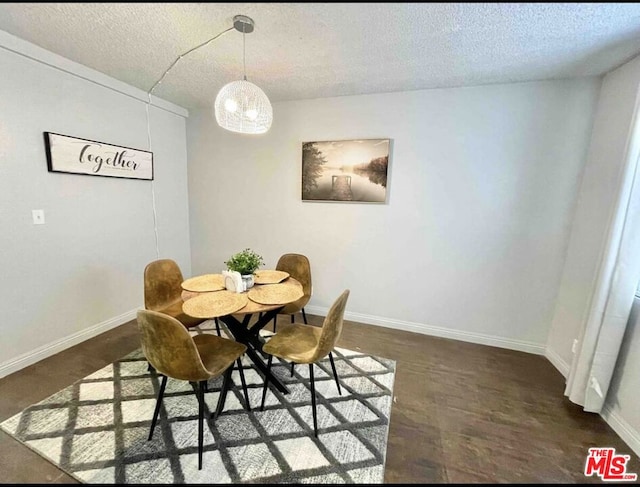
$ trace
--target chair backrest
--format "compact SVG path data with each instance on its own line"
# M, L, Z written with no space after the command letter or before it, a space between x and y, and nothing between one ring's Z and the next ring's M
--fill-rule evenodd
M144 271L144 294L145 308L149 310L159 311L166 308L181 298L181 284L184 280L180 269L176 262L170 259L162 259L151 262L147 265Z
M192 381L199 381L208 379L212 375L206 370L195 343L187 330L177 319L165 314L150 310L139 310L137 314L137 321L141 337L142 350L149 363L161 374L177 379Z
M321 359L328 355L334 348L341 334L343 326L343 318L350 291L347 289L339 296L333 304L324 320L320 337L317 345L313 354L312 361L316 361Z
M288 253L280 257L276 266L276 270L287 272L295 279L302 284L304 294L302 298L293 303L291 303L284 308L282 312L287 313L297 312L301 309L309 302L312 292L311 266L308 259L305 255L292 253Z

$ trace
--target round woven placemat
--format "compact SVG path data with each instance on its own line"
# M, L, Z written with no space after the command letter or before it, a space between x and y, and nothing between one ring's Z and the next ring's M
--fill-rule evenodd
M236 314L236 316L243 316L249 314L260 313L265 312L278 307L282 305L270 305L262 304L255 302L248 298L248 304L233 314Z
M203 294L192 298L183 303L183 312L192 317L207 319L231 314L241 309L248 303L248 299L246 295L224 290L219 292Z
M257 272L256 270L254 280L255 284L272 284L279 283L290 276L290 274L286 272L277 270L262 270Z
M208 274L204 275L198 276L183 281L181 285L184 290L196 292L209 292L223 290L225 289L224 282L224 276L221 274Z
M247 294L250 299L255 302L268 305L273 304L288 304L302 297L304 293L301 286L295 282L287 282L275 284L259 285L255 286L249 290Z

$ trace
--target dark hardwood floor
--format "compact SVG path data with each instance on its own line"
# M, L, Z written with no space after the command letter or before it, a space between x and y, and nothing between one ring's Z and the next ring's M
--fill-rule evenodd
M564 378L544 357L346 321L339 346L394 359L397 363L384 483L601 483L600 478L583 476L588 447L614 447L617 452L632 455L626 472L640 473L640 460L598 415L584 412L564 397ZM130 322L0 380L0 422L139 347L136 322ZM77 483L74 479L0 430L0 483ZM310 323L318 325L322 323L322 317L309 316ZM288 317L283 317L279 323L288 323Z

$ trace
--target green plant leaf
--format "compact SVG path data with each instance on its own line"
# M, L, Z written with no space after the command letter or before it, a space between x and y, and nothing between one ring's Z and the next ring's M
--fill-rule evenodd
M236 271L243 275L252 274L264 263L262 256L248 248L235 254L228 260L224 262L230 271Z

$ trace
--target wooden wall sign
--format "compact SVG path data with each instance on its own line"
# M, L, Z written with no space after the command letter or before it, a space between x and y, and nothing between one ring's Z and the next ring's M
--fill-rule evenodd
M45 143L48 167L49 172L56 172L111 177L134 179L153 180L153 153L146 151L63 135L48 132L44 132Z

